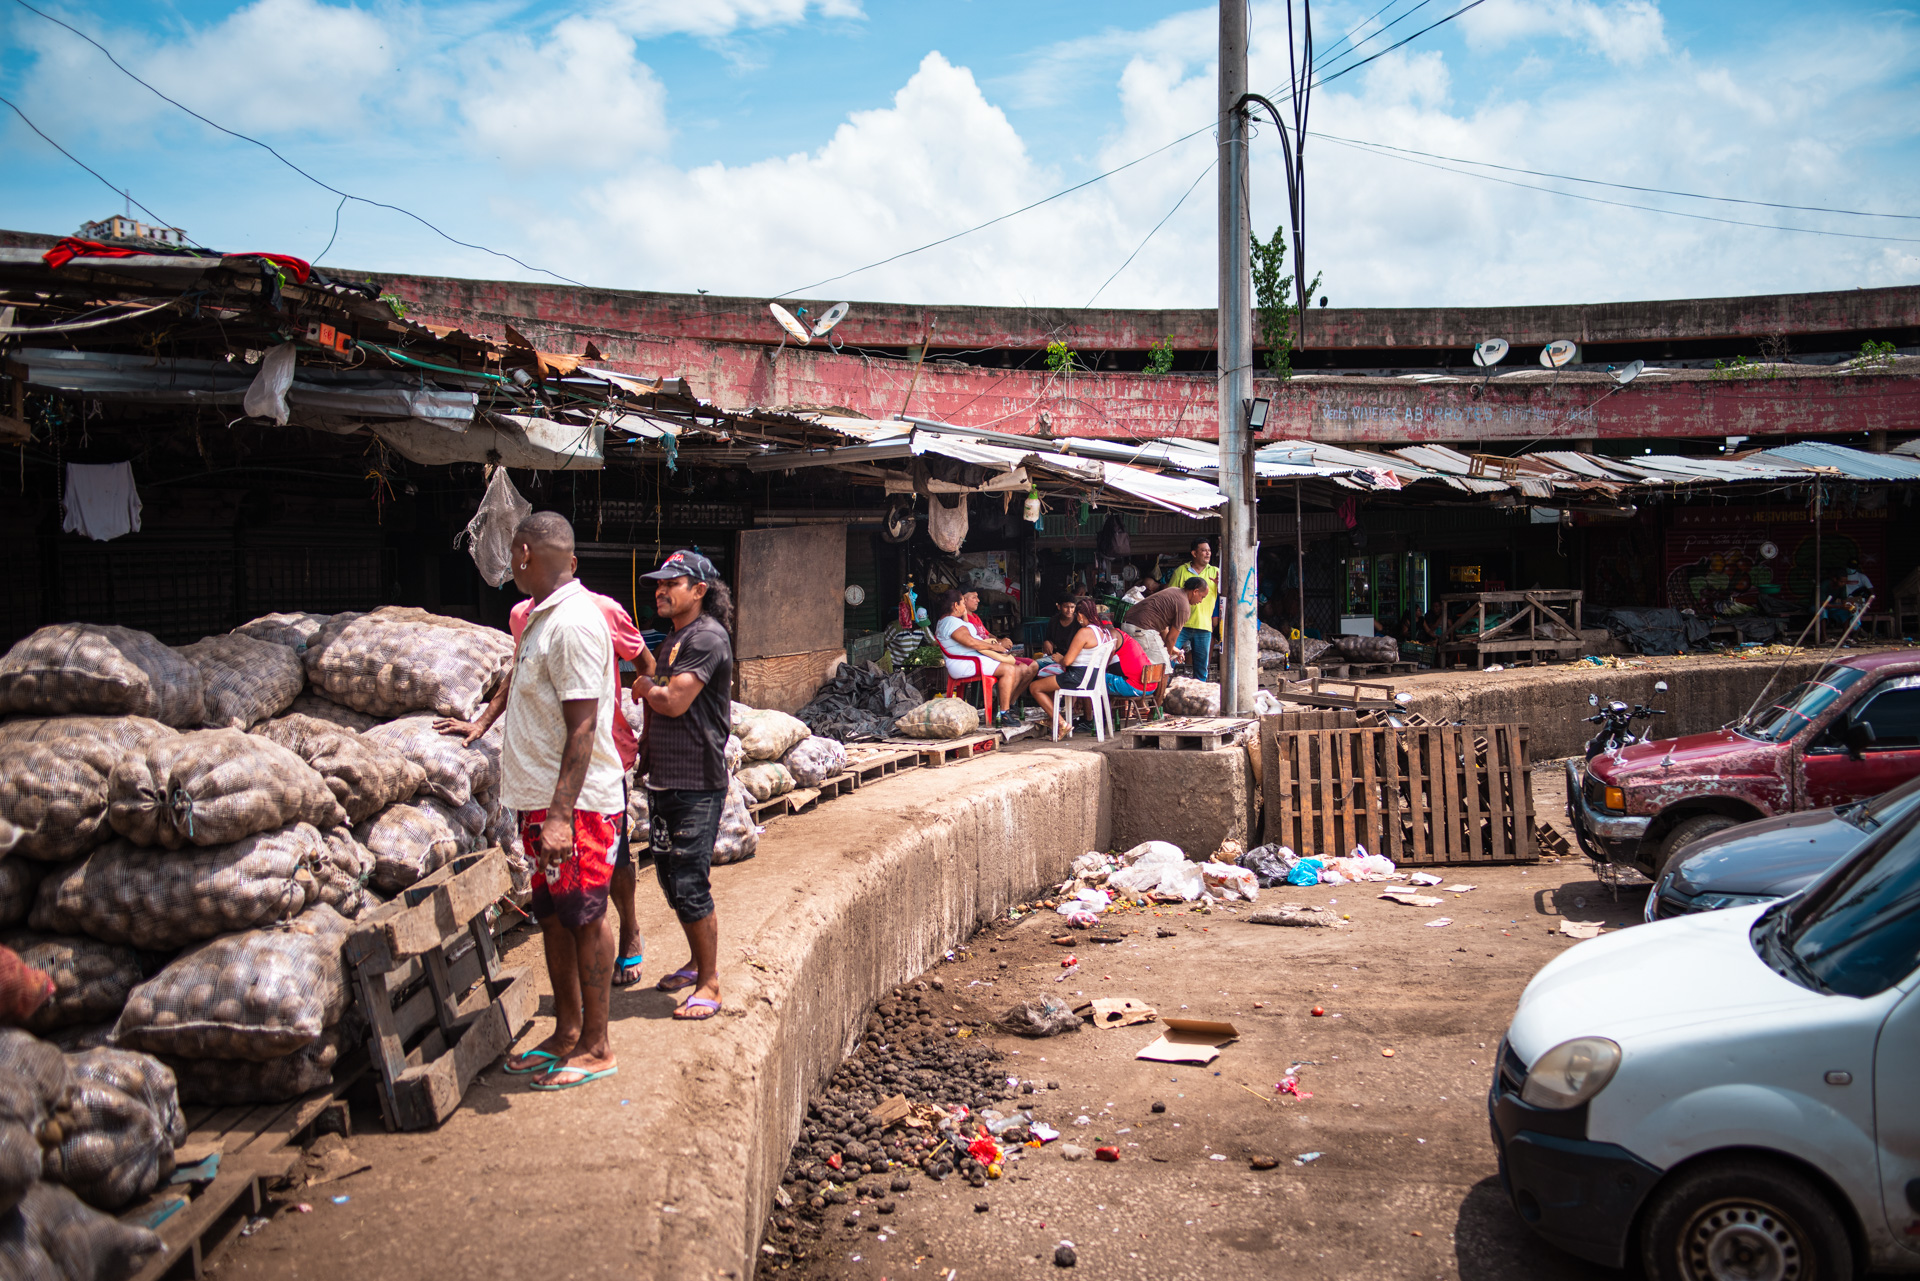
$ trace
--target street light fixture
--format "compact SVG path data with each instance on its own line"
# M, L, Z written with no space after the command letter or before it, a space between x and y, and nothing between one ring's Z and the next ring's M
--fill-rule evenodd
M1266 426L1270 404L1270 400L1266 398L1257 398L1246 402L1247 406L1248 425L1251 431L1256 432L1263 430Z

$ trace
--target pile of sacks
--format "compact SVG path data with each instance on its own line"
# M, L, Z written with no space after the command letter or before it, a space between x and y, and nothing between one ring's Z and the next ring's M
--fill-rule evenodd
M826 779L844 771L848 759L844 745L837 740L814 734L805 722L785 713L734 702L731 706L731 726L725 753L730 780L713 862L737 862L754 855L762 828L753 823L749 806L770 800L799 788L816 788Z
M53 995L30 1026L65 1049L142 1050L164 1062L168 1087L188 1103L235 1105L291 1099L327 1083L342 1046L354 1042L341 950L353 920L457 856L500 843L519 861L511 819L499 803L498 729L468 747L431 729L436 715L473 720L510 666L512 643L505 633L413 609L387 608L364 614L275 614L177 649L133 629L70 623L39 629L0 658L0 942L52 977Z

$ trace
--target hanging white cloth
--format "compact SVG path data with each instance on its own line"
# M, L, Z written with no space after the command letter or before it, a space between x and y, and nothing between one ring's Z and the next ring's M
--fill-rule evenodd
M101 542L140 530L142 505L134 483L130 461L107 464L66 464L63 529Z

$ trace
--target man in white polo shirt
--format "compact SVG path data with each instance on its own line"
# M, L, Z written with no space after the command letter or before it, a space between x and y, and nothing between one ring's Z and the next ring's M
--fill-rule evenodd
M608 1011L617 940L606 916L619 828L624 819L623 769L613 736L611 719L618 714L611 633L593 595L573 577L574 541L570 524L555 512L540 512L523 520L512 541L514 583L534 600L518 645L504 720L502 751L502 803L518 811L524 849L534 865L531 907L543 935L555 1005L556 1029L544 1042L508 1062L507 1073L534 1076L535 1090L568 1090L616 1072L608 1036Z

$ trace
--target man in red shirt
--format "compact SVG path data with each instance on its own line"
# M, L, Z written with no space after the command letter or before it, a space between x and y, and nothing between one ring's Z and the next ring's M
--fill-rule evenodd
M630 845L631 839L623 809L610 897L619 921L618 946L613 986L624 987L639 982L644 957L635 914L636 877ZM588 592L607 622L615 655L615 689L625 687L617 667L619 661L632 661L645 650L642 636L625 607L609 596ZM510 672L477 722L467 723L445 718L435 721L436 731L463 735L469 743L483 735L504 712L512 679ZM611 732L619 758L630 777L638 752L638 738L621 709L616 707ZM511 633L517 646L533 607L531 596L513 605L509 619Z

